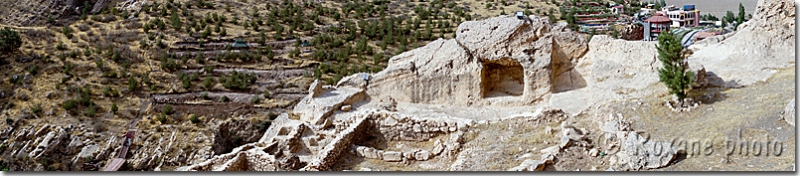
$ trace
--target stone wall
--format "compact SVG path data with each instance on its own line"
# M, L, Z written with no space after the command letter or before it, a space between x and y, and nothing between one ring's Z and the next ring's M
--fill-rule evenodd
M476 123L472 120L447 117L415 117L411 115L375 109L366 111L358 112L346 120L335 123L348 124L352 124L357 119L366 118L372 127L375 127L382 136L389 140L398 141L396 140L413 141L424 141L440 135L460 131L465 131ZM342 131L349 125L337 125L337 131Z
M334 139L327 145L322 148L314 160L301 170L307 171L318 170L328 170L330 166L334 164L337 160L341 152L349 147L353 139L358 137L361 131L364 131L366 127L370 124L366 123L367 118L360 118L354 122L354 124L349 126L348 128L344 130Z
M265 152L265 149L274 148L277 143L272 143L263 147L259 147L259 145L264 143L251 143L235 148L232 152L215 156L209 160L190 166L178 168L177 171L273 171L276 169L274 164L276 160L275 156Z

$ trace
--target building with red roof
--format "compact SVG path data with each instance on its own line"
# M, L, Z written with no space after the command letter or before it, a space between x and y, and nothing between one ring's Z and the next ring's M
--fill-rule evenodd
M649 18L644 21L646 23L644 24L645 30L645 40L653 40L657 38L662 32L671 30L670 29L670 25L672 24L672 20L669 18L660 13L656 13L655 15Z

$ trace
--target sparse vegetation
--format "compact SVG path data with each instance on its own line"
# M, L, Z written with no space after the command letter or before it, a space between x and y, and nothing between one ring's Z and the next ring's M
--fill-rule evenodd
M275 119L281 111L271 109L274 104L283 109L296 102L281 94L280 99L273 99L275 91L271 81L265 85L259 81L255 87L257 75L250 72L227 72L230 68L292 70L312 65L315 70L306 72L302 79L288 79L282 74L276 78L278 87L292 90L305 84L300 82L313 78L335 83L345 76L359 72L376 72L386 67L389 57L423 45L438 38L455 38L457 24L475 17L485 18L487 14L482 9L462 3L442 0L400 3L382 0L374 1L331 2L334 6L323 5L313 2L283 1L236 1L216 2L200 0L145 2L141 7L141 13L109 7L98 13L90 13L91 8L80 8L80 20L76 22L77 16L62 16L50 27L43 27L42 34L35 34L33 28L12 28L22 31L25 36L25 46L20 41L10 52L19 48L25 52L40 53L58 58L61 62L45 63L35 60L22 67L1 70L27 71L37 76L31 82L26 78L15 79L15 89L33 87L27 93L34 91L35 97L41 97L43 93L55 92L51 104L36 100L46 107L63 108L74 116L99 117L111 113L127 119L139 100L173 93L191 93L195 91L227 91L220 88L236 92L257 93L249 100L255 104L262 103L269 108L269 119ZM157 110L153 118L142 122L160 123L186 122L177 119L188 117L191 122L212 121L219 117L206 115L202 112L184 112L190 116L181 115L159 114ZM248 42L258 41L259 45L252 45L246 50L217 54L219 43L230 41L234 38L241 38ZM199 97L209 100L241 103L241 96L230 97L204 92ZM512 12L516 9L501 6L518 1L492 2L491 16L501 11ZM122 119L92 118L98 124L128 120ZM257 121L262 131L270 126L271 120ZM169 126L158 126L156 131L168 131L177 129ZM57 91L39 90L39 85L45 85L49 88L56 87ZM174 53L199 50L207 52L203 54L189 53ZM205 65L204 71L193 74L188 70L196 70ZM52 36L53 40L42 40L36 36ZM94 1L85 1L83 7L90 7ZM102 91L86 95L90 88ZM162 111L173 106L167 103ZM198 131L208 130L198 125ZM260 96L257 91L266 88ZM537 9L528 8L527 13ZM82 122L87 118L77 117ZM251 2L259 5L248 6ZM218 66L221 71L213 71ZM95 128L101 132L105 128ZM82 88L71 88L78 85Z
M36 75L38 72L39 67L38 65L34 65L30 67L29 66L28 72L32 75Z
M136 80L132 75L130 78L129 76L128 83L128 87L129 91L131 91L132 92L137 90L138 86L139 86L137 81Z
M257 96L253 96L251 100L251 103L254 104L258 104L259 100L260 101L262 100Z
M72 28L68 26L64 26L62 29L63 36L64 34L68 39L72 39L73 35L73 33L72 35L73 30Z
M190 119L191 122L195 124L200 123L200 119L198 118L196 114L191 114L189 119Z
M118 112L118 107L116 103L117 102L112 103L111 110L111 111L116 114L117 110Z
M88 117L94 117L97 111L97 110L94 104L91 104L90 106L89 104L89 108L88 106L85 111L85 115Z
M174 112L172 107L171 104L168 103L164 105L162 111L162 115L172 115Z
M248 88L250 84L254 83L256 79L257 78L255 74L251 73L242 73L235 71L232 72L232 73L226 76L224 74L223 76L219 78L220 84L221 82L223 86L228 89L232 89L243 90Z
M9 53L16 50L20 47L21 47L22 41L20 36L18 32L9 28L10 27L4 27L4 28L0 30L0 51L4 53Z
M35 104L31 109L31 112L34 114L40 115L42 111L42 109L41 104L37 104L39 103Z
M211 77L205 77L203 83L202 82L203 88L208 89L209 89L214 85L213 78Z
M205 92L201 93L201 98L205 100L209 100L210 98L208 96L208 92Z

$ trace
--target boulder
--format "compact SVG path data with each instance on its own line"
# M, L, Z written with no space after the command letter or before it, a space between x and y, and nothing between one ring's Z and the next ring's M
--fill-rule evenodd
M416 151L418 152L414 153L414 159L418 161L425 161L431 158L432 154L428 151L426 150L422 150L420 151Z
M434 145L431 150L432 154L434 155L438 155L444 150L444 146L441 141L442 140L437 139L434 143Z
M346 111L344 112L352 110L352 105L345 105L341 107L341 111Z
M77 156L80 160L81 159L88 157L94 157L94 155L100 148L99 146L95 145L89 145L84 147L83 147Z
M649 169L660 168L666 166L676 157L678 149L669 142L664 142L650 141L635 132L629 132L629 133L623 144L623 148L624 152L622 157L628 157L622 160L628 160L628 166L633 170L639 170L645 168L651 168Z
M397 106L397 102L391 97L388 97L388 98L380 100L379 105L382 109L389 111L397 111L396 106Z
M403 153L401 152L388 151L384 152L382 157L384 161L395 162L397 162L402 161L403 157Z
M403 153L403 157L405 160L409 160L414 159L414 155L415 151L411 151L413 152L401 152Z
M709 82L706 74L707 74L705 69L706 68L701 65L698 66L698 68L688 68L694 73L693 78L694 82L692 85L693 88L702 88L708 86Z
M595 148L592 148L588 153L590 156L595 157L599 155L599 150Z
M560 140L560 145L558 145L562 148L566 148L570 146L571 142L570 138L567 136L562 136Z
M539 151L543 154L550 154L554 155L560 152L561 148L558 146L553 146L546 148Z
M322 83L318 80L314 80L314 82L310 85L309 90L309 94L312 98L317 96L323 93L323 87Z
M543 161L548 164L552 164L554 162L555 158L554 154L543 154L541 157L541 161Z
M337 89L339 87L348 86L357 88L366 89L367 86L370 78L370 75L366 73L358 73L360 74L355 74L342 78L336 85Z
M301 121L309 123L313 125L323 125L328 116L330 116L335 110L339 110L342 105L355 103L364 99L365 97L364 90L350 87L341 87L322 93L316 97L308 96L305 97L298 102L293 109L294 114L299 115Z

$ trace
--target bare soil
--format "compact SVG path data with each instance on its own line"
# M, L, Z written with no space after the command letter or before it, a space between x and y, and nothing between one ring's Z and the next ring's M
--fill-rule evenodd
M714 90L701 90L702 95L697 95L704 103L690 112L676 112L669 110L661 104L669 97L657 97L643 100L641 105L637 102L628 102L612 106L628 119L633 120L633 129L647 132L653 140L664 141L681 140L689 142L700 141L705 146L704 140L711 140L713 150L710 155L701 154L687 157L670 166L658 170L672 171L683 170L699 171L703 170L726 171L752 171L756 170L769 171L791 170L794 163L795 147L795 127L788 124L782 118L782 111L794 96L795 72L794 66L781 70L765 82L758 83L742 88L718 91ZM766 148L762 147L762 151L754 150L754 142L761 142L763 146L769 141L777 140L783 144L783 149L777 157L773 150L767 156ZM747 141L750 148L740 155L740 146L736 147L734 152L728 157L731 148L726 148L726 140L736 141L741 138L738 142Z

